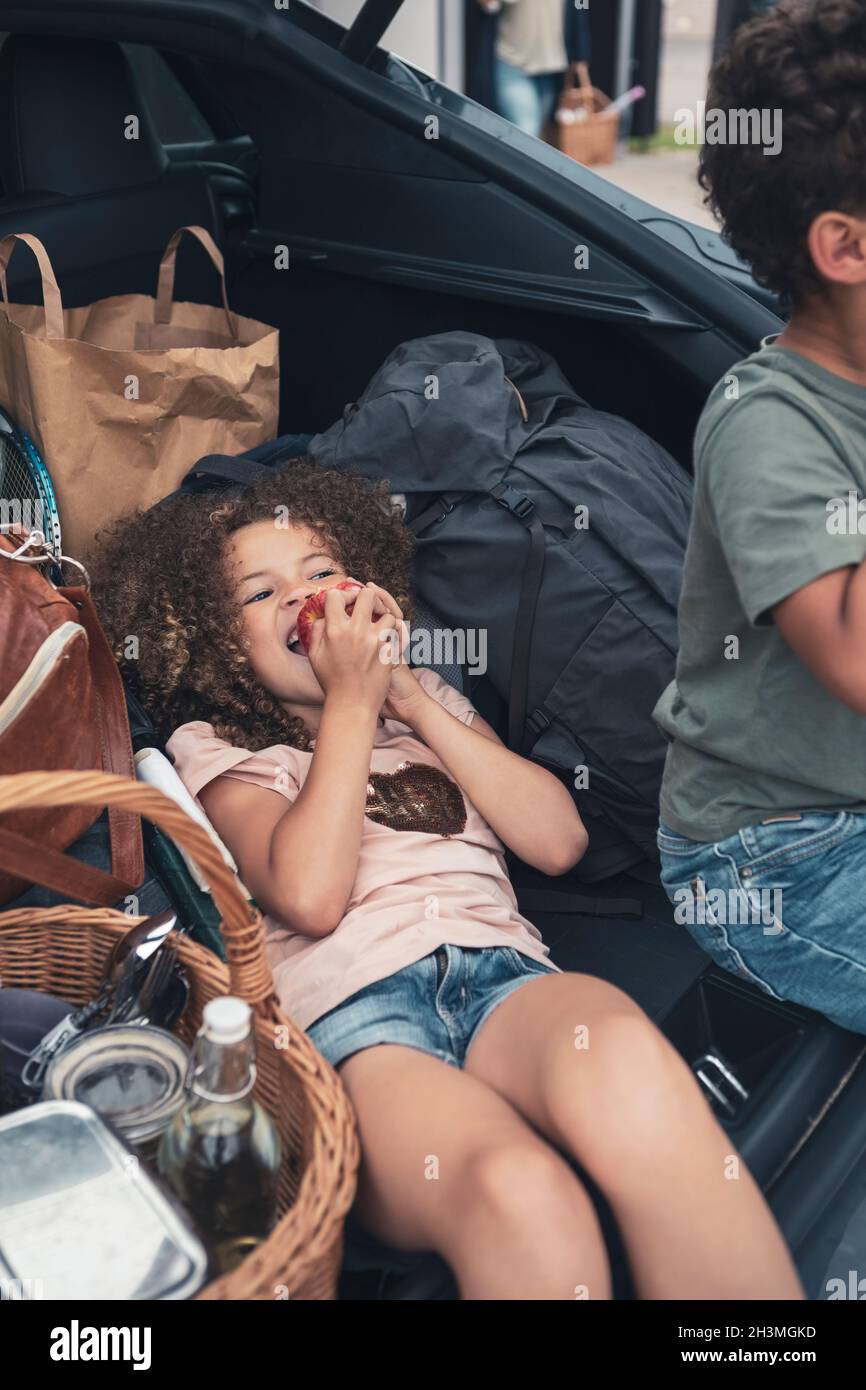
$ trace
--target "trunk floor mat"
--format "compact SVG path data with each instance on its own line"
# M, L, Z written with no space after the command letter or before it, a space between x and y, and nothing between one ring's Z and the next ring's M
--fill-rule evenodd
M655 1021L664 1018L708 964L709 959L694 942L685 927L674 921L674 908L660 883L648 884L626 874L589 888L565 877L553 879L522 871L513 878L519 905L522 888L558 889L601 898L636 898L643 904L643 917L638 920L570 913L524 913L538 927L556 965L565 970L585 973L605 979L630 994Z

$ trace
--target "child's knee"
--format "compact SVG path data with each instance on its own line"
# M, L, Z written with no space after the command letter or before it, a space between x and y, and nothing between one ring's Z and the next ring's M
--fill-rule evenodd
M552 1235L565 1221L570 1230L576 1224L595 1225L595 1214L589 1195L568 1163L553 1147L541 1139L514 1137L486 1143L468 1153L462 1165L459 1180L455 1185L459 1194L456 1227L467 1231L481 1223L512 1237L524 1229L530 1233L545 1231Z

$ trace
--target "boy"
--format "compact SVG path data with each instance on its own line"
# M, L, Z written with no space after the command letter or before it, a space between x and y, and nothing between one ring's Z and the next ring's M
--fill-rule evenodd
M792 312L785 332L741 363L713 390L697 429L695 461L696 488L680 608L681 649L674 680L660 698L653 716L670 740L662 789L659 840L664 886L694 938L719 964L774 995L814 1008L844 1027L866 1034L866 563L866 305L866 4L861 0L783 0L772 12L742 28L712 73L708 108L782 110L782 148L774 155L758 144L705 144L699 178L731 244Z

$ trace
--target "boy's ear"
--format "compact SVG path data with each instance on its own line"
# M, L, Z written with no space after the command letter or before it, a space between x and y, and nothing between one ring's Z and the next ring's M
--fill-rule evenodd
M838 285L857 286L866 283L866 218L837 211L821 213L811 225L808 235L808 246L813 263L822 280Z

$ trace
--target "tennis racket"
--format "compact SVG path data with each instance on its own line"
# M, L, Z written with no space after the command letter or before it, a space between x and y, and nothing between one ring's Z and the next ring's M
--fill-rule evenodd
M6 411L0 408L0 531L8 533L13 527L27 532L40 531L48 549L58 562L61 555L61 532L58 506L50 475L35 445L28 435L14 423Z

